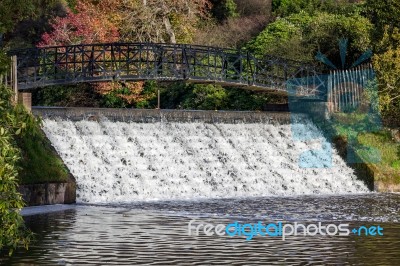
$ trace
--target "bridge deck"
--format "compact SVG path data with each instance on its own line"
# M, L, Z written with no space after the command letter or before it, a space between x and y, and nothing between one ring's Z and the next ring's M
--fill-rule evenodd
M293 85L296 95L317 98L324 98L323 84L313 66L295 61L272 57L259 58L247 52L237 50L179 44L128 43L111 43L105 44L76 45L38 48L12 51L10 54L17 56L18 90L28 90L51 85L63 85L84 82L125 81L154 80L166 82L183 80L196 83L215 83L227 86L242 86L254 90L264 90L286 93L288 88L288 80Z

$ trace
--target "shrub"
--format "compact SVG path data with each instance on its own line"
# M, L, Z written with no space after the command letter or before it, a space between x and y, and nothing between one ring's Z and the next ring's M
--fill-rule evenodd
M339 39L345 38L349 39L349 44L348 51L349 57L348 61L353 61L357 58L371 46L370 33L373 27L371 23L365 18L358 14L353 14L348 16L342 15L332 14L324 12L316 12L313 16L303 11L299 13L291 15L285 18L280 18L266 27L255 39L248 43L247 48L260 56L267 54L285 57L291 59L306 61L312 60L319 50L328 57L332 59L333 63L340 65L339 49L337 44Z
M51 86L39 89L33 92L33 105L40 106L48 106L71 107L100 107L102 98L89 84L82 83L82 84L63 86Z
M0 84L0 250L8 248L10 256L16 248L21 246L28 248L32 235L25 227L23 219L19 212L24 205L22 198L17 189L18 185L17 181L18 173L18 163L20 159L20 151L16 145L15 136L20 135L25 130L29 129L36 122L32 117L25 112L21 111L22 106L14 108L10 103L11 95L11 91Z

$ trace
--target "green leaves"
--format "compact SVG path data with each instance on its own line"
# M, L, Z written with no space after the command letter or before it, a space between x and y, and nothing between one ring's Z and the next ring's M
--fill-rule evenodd
M212 10L211 10L213 14L217 19L221 21L228 18L236 17L239 15L237 11L237 6L234 0L225 0L221 1L219 0L217 1L215 0L210 2L212 2Z
M385 28L388 27L390 32L396 27L400 25L400 0L366 0L365 5L366 15L370 18L371 22L375 25L374 34L376 41L379 41L383 36L385 32Z
M306 46L304 40L303 25L307 24L308 26L310 18L307 14L303 14L306 15L301 17L297 15L293 19L289 18L281 18L270 24L252 41L247 46L248 49L257 56L269 55L273 55L290 59L305 61L310 61L313 57L311 51L312 46Z
M1 74L5 73L9 68L10 58L1 48L0 51L0 74ZM0 32L1 34L1 30ZM1 38L0 40L1 42Z
M349 57L348 61L352 62L356 59L371 46L370 34L372 30L373 26L367 18L363 17L357 13L353 13L345 15L316 11L312 14L305 11L300 11L299 13L290 15L283 18L278 18L275 22L271 23L252 41L248 43L247 48L257 55L264 55L268 54L295 60L306 61L311 61L319 50L329 58L339 58L338 40L342 38L349 39ZM340 64L340 60L334 60L334 64Z
M314 14L319 11L340 14L349 15L360 12L361 4L354 3L350 3L351 1L325 0L324 1L318 0L272 0L273 13L277 16L287 16L304 11L310 14ZM370 1L376 1L372 0Z
M20 151L17 147L14 137L23 134L25 130L35 121L21 106L13 107L10 102L11 93L9 89L0 85L0 250L7 248L10 256L15 249L21 246L27 248L33 235L25 228L23 218L18 212L24 205L22 198L17 189L18 164L20 157Z

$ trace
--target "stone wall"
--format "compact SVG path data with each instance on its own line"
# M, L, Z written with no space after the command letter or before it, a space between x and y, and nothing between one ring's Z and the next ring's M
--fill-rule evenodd
M76 186L75 182L71 182L65 183L49 183L41 184L19 185L19 191L22 195L24 200L28 206L46 205L57 204L71 204L76 202Z
M310 116L314 119L323 120L329 119L330 114L329 113L329 103L325 102L315 101L291 101L289 104L289 108L290 112L295 113L302 113L306 114Z

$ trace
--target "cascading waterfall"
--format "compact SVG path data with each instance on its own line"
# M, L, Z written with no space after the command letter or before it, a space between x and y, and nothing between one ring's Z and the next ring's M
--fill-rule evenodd
M310 122L296 124L296 131L303 130L304 134L315 134L315 141L299 141L292 138L291 125L253 124L222 124L157 122L159 123L132 123L103 121L73 121L58 119L44 119L44 131L77 181L77 201L92 203L113 203L152 200L246 197L280 195L331 194L360 193L368 191L365 185L354 176L353 170L348 167L335 150L332 150L332 167L315 169L311 168L300 168L299 157L305 151L318 148L324 140L316 127Z

